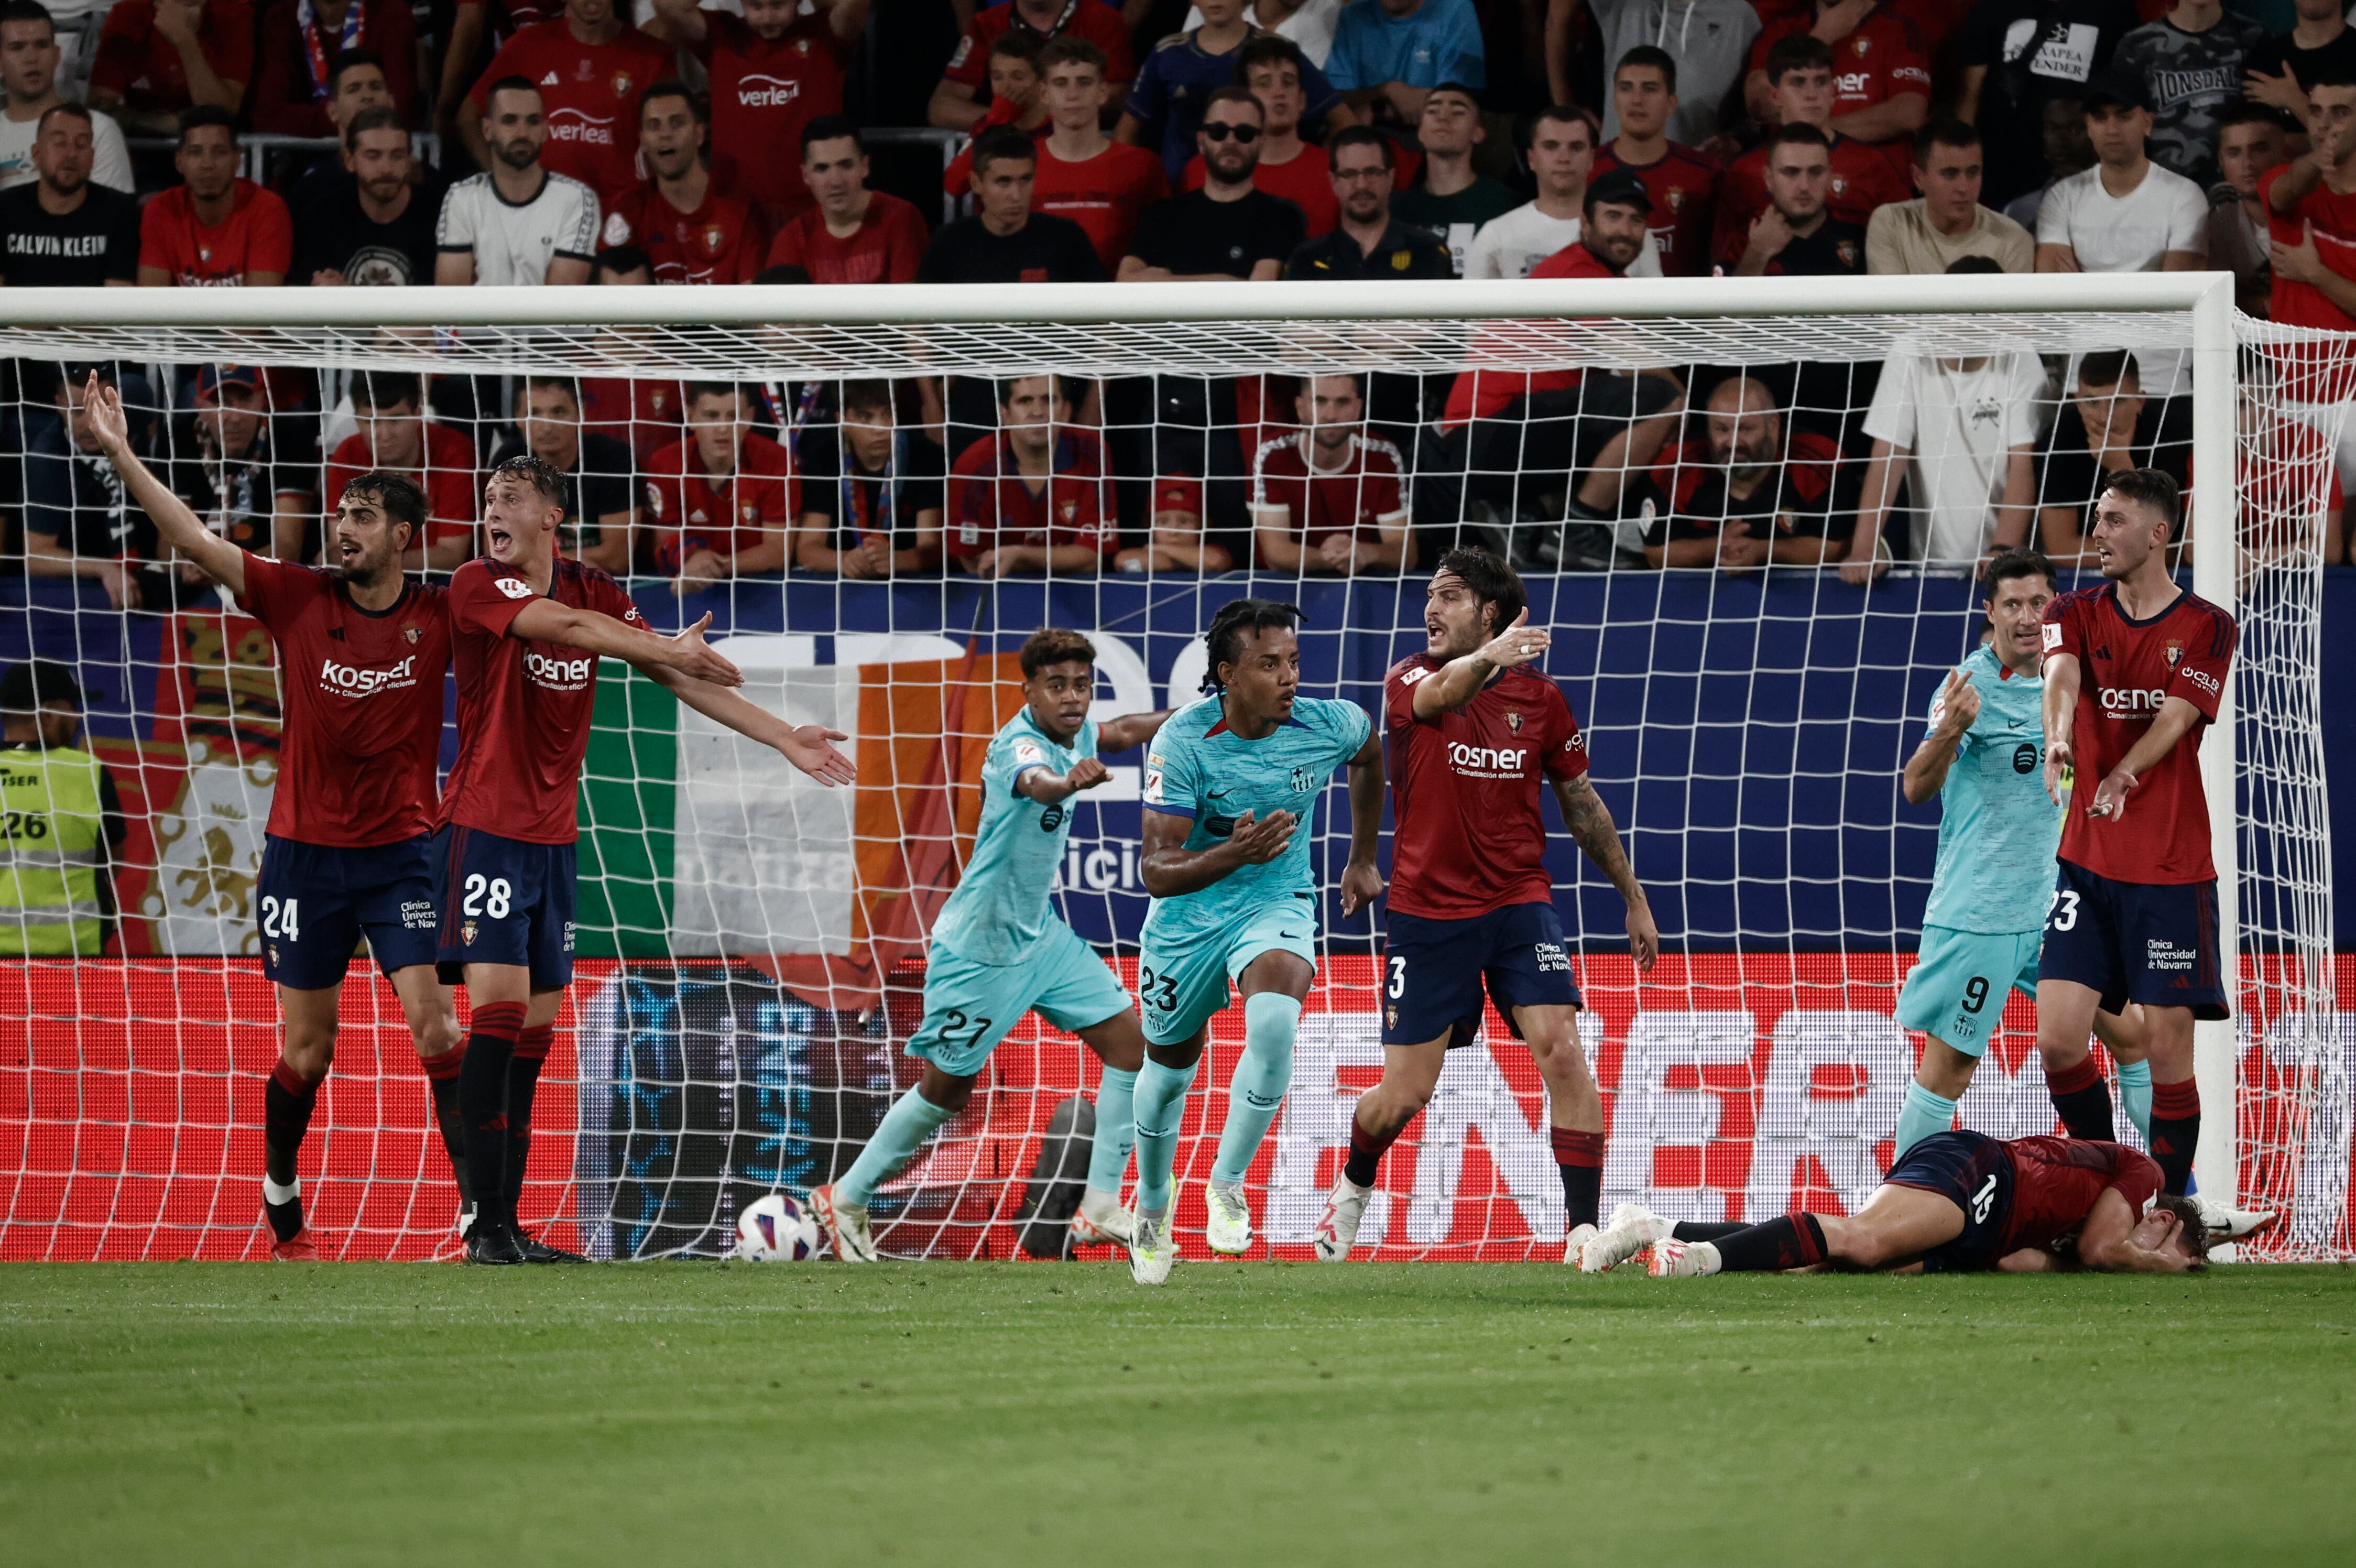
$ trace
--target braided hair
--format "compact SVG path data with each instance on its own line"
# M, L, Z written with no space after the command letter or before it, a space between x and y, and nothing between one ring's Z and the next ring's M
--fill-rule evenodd
M1206 693L1218 693L1226 688L1218 674L1221 664L1237 662L1241 659L1243 640L1266 629L1297 629L1301 613L1296 605L1249 597L1230 601L1216 612L1204 636L1209 657L1201 689Z

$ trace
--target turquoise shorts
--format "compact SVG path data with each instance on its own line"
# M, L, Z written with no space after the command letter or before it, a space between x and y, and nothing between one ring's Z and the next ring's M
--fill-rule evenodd
M994 1047L1030 1010L1057 1027L1074 1032L1103 1022L1130 1009L1130 1000L1109 966L1061 920L1050 920L1046 930L1016 964L982 965L937 945L930 957L925 989L926 1015L905 1047L906 1054L922 1058L955 1078L978 1076Z
M1958 1052L1975 1058L1982 1056L2004 1010L2009 990L2016 989L2034 999L2043 931L1992 935L1925 926L1916 964L1908 976L1898 1002L1895 1016L1902 1027L1929 1034Z
M1139 970L1139 1000L1146 1041L1155 1046L1190 1041L1228 1001L1230 985L1257 956L1270 950L1287 950L1315 965L1315 907L1306 899L1287 898L1263 906L1226 924L1178 938L1148 936L1143 945Z

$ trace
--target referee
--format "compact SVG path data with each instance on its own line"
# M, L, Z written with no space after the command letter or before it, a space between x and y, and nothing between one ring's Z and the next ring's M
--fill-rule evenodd
M78 746L84 697L69 665L36 659L12 666L0 675L0 956L98 956L112 930L115 915L111 865L128 832L115 786L105 767Z

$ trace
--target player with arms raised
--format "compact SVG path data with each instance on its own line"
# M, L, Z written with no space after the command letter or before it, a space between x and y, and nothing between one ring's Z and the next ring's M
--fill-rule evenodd
M1427 592L1427 650L1396 664L1386 677L1385 718L1396 824L1381 1004L1385 1069L1380 1083L1356 1101L1348 1159L1335 1181L1313 1238L1319 1258L1338 1262L1352 1249L1385 1152L1432 1097L1449 1049L1474 1042L1481 1027L1483 984L1514 1034L1527 1044L1548 1093L1552 1144L1566 1197L1567 1262L1596 1234L1605 1134L1601 1100L1575 1030L1580 1000L1546 865L1540 782L1550 784L1570 836L1622 896L1633 963L1648 972L1657 958L1658 931L1608 810L1589 781L1586 742L1558 686L1532 666L1550 644L1549 633L1528 626L1525 589L1509 565L1487 551L1462 548L1442 556Z
M2174 583L2165 555L2180 511L2177 482L2156 469L2128 469L2112 477L2095 499L2090 537L2105 585L2059 595L2045 610L2043 720L2048 791L2065 808L2057 882L2046 922L2037 991L2040 1049L2053 1103L2072 1136L2106 1143L2114 1136L2110 1101L2087 1044L2095 1014L2138 1003L2153 1085L2149 1143L2170 1195L2187 1192L2201 1118L2194 1069L2194 1020L2227 1018L2209 817L2198 757L2202 731L2215 718L2237 639L2233 617ZM2270 1218L2202 1206L2211 1230L2238 1235Z
M375 471L348 484L328 531L336 569L315 569L255 555L212 532L134 455L118 392L91 376L84 395L100 446L169 546L232 594L271 633L280 651L284 736L258 884L264 973L277 986L284 1029L282 1055L264 1089L264 1209L279 1260L316 1258L301 1197L296 1157L335 1050L341 986L361 934L397 995L431 1087L437 1122L465 1212L470 1202L457 1091L462 1051L453 998L434 971L436 932L427 839L436 801L435 775L450 641L444 591L405 579L402 553L424 529L425 498L406 478Z
M1030 1011L1084 1040L1103 1060L1088 1177L1072 1229L1075 1244L1128 1243L1131 1219L1118 1201L1133 1140L1133 1096L1144 1048L1137 1014L1111 969L1054 913L1050 899L1071 826L1073 798L1109 778L1099 756L1144 745L1170 715L1165 712L1130 714L1098 725L1088 717L1095 687L1094 645L1074 630L1044 628L1027 639L1020 653L1025 704L995 736L981 767L983 803L971 856L932 930L923 1019L905 1049L926 1063L919 1081L895 1102L841 1182L815 1188L809 1197L839 1259L875 1262L868 1209L873 1192L909 1163L930 1134L964 1109L993 1047Z
M1340 885L1344 915L1372 903L1383 887L1375 862L1383 794L1382 754L1369 716L1354 703L1301 697L1297 607L1248 597L1220 607L1206 632L1206 696L1176 713L1158 735L1147 756L1141 875L1152 900L1142 931L1138 988L1148 1052L1134 1094L1139 1177L1130 1264L1138 1283L1163 1283L1175 1258L1170 1226L1173 1165L1186 1092L1198 1068L1210 1018L1227 1005L1230 979L1244 996L1246 1047L1230 1084L1228 1111L1208 1186L1206 1242L1216 1252L1239 1255L1250 1247L1253 1225L1242 1182L1288 1087L1297 1021L1315 975L1316 875L1310 859L1313 810L1335 767L1348 764L1352 846Z
M2106 1272L2170 1273L2204 1269L2209 1239L2195 1204L2181 1196L2161 1194L2162 1171L2151 1158L2119 1144L2044 1136L2003 1141L1968 1131L1945 1131L1923 1138L1898 1164L1853 1218L1801 1212L1756 1225L1678 1221L1645 1215L1659 1236L1648 1248L1647 1271L1656 1278L1830 1267L1858 1271L2028 1273L2080 1268Z
M466 983L473 1008L461 1089L468 1161L479 1216L466 1240L470 1262L580 1262L519 1231L514 1211L522 1187L535 1088L572 967L578 784L589 735L599 656L611 655L632 664L698 712L776 750L797 768L830 784L851 781L852 767L828 741L846 737L819 726L792 727L736 694L740 672L702 640L709 616L669 639L647 630L627 593L606 574L555 553L555 536L566 512L564 478L541 459L519 456L498 464L487 482L483 526L490 553L454 572L448 596L458 693L458 748L433 848L440 917L437 961L446 980Z

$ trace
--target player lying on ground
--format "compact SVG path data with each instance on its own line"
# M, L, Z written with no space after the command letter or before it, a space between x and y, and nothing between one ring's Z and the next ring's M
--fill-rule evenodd
M1288 1088L1297 1021L1314 976L1318 879L1310 860L1314 809L1335 767L1347 763L1352 822L1350 854L1340 882L1344 915L1370 905L1383 889L1375 861L1383 796L1382 754L1368 715L1354 703L1300 697L1299 611L1293 606L1245 597L1220 607L1207 631L1206 697L1177 712L1158 736L1147 757L1141 875L1152 900L1142 930L1138 987L1148 1055L1136 1087L1137 1211L1130 1251L1133 1278L1147 1285L1165 1282L1175 1256L1169 1226L1173 1166L1187 1090L1195 1077L1211 1017L1226 1007L1231 979L1244 998L1246 1047L1231 1081L1228 1108L1208 1187L1205 1241L1215 1252L1242 1254L1251 1244L1253 1220L1241 1184Z
M1575 1031L1580 999L1546 866L1540 780L1549 783L1570 836L1622 894L1635 967L1648 972L1657 957L1658 932L1607 808L1589 782L1587 744L1559 688L1533 666L1549 646L1549 633L1528 626L1525 588L1508 564L1486 551L1467 548L1442 556L1427 592L1427 651L1397 664L1386 678L1385 712L1396 832L1381 992L1384 1077L1355 1106L1349 1158L1336 1179L1313 1238L1320 1258L1341 1262L1353 1246L1385 1152L1432 1097L1449 1049L1478 1040L1485 987L1514 1034L1526 1042L1548 1093L1552 1143L1565 1193L1568 1262L1596 1230L1604 1142L1601 1100Z
M2194 1022L2230 1016L2219 945L2216 878L2198 747L2221 703L2237 634L2232 616L2178 586L2168 570L2167 547L2180 513L2177 483L2160 470L2127 469L2111 477L2095 500L2089 537L2105 585L2059 595L2045 610L2043 720L2048 791L2064 811L2058 877L2045 927L2037 992L2040 1049L2053 1102L2072 1136L2105 1142L2115 1135L2110 1101L2086 1043L2095 1015L2137 1004L2153 1085L2148 1143L2171 1194L2188 1193L2201 1118L2194 1066ZM2204 1201L2201 1210L2211 1231L2239 1236L2273 1218Z
M2055 568L2038 550L2013 546L1996 554L1981 576L1988 639L1950 674L1930 706L1928 734L1902 768L1901 789L1910 804L1939 798L1942 814L1932 891L1924 912L1919 958L1900 995L1895 1015L1901 1026L1926 1034L1924 1051L1898 1120L1893 1153L1901 1156L1922 1137L1948 1129L2014 988L2033 999L2062 820L2043 779L2041 643L2043 618L2059 585ZM2117 1063L2121 1100L2148 1142L2152 1079L2133 1016L2098 1011L2093 1024Z
M841 1260L875 1261L868 1208L874 1191L909 1164L931 1133L963 1109L994 1046L1030 1011L1080 1037L1103 1061L1088 1179L1073 1228L1075 1244L1128 1243L1131 1217L1118 1203L1134 1135L1133 1098L1144 1047L1135 1009L1109 967L1052 911L1051 897L1074 815L1073 798L1109 777L1099 757L1146 744L1170 715L1165 712L1125 715L1099 725L1088 717L1095 681L1093 644L1076 631L1047 628L1032 635L1020 652L1025 705L996 735L984 759L982 811L970 860L933 929L925 988L925 1016L905 1049L926 1062L918 1083L897 1101L842 1179L810 1193L813 1208Z
M401 565L403 551L424 529L425 499L415 485L395 473L366 473L347 485L327 531L335 569L314 569L254 555L212 532L134 453L119 393L92 375L84 392L90 420L102 450L166 544L235 596L271 633L279 651L284 714L278 788L273 792L258 886L263 973L276 985L283 1023L282 1056L265 1085L263 1207L279 1260L317 1256L302 1205L297 1157L337 1042L341 986L361 935L396 993L432 1090L436 1121L457 1188L463 1233L471 1202L457 1091L462 1049L452 992L436 981L434 907L426 843L437 803L435 772L450 645L445 590L407 581Z
M2180 1196L2161 1194L2161 1168L2147 1155L2115 1144L2043 1136L2003 1141L1968 1131L1935 1133L1917 1143L1853 1218L1801 1213L1754 1225L1673 1222L1633 1205L1623 1206L1587 1251L1606 1267L1649 1250L1648 1272L1665 1277L1821 1267L1897 1272L2033 1272L2076 1268L2125 1273L2175 1273L2205 1268L2209 1239L2195 1205Z
M462 1080L462 1106L478 1217L466 1240L469 1262L503 1264L582 1261L522 1233L515 1214L525 1176L535 1090L572 971L579 778L589 736L599 659L607 654L631 663L692 709L776 751L796 768L830 785L852 781L852 765L828 743L846 736L817 725L792 727L734 693L742 674L702 639L710 615L669 639L648 631L627 593L605 573L556 554L557 532L565 513L563 477L539 457L517 456L497 466L486 485L483 527L489 555L462 564L451 578L450 613L458 691L458 749L432 848L439 917L438 964L445 980L466 983L473 1009Z

